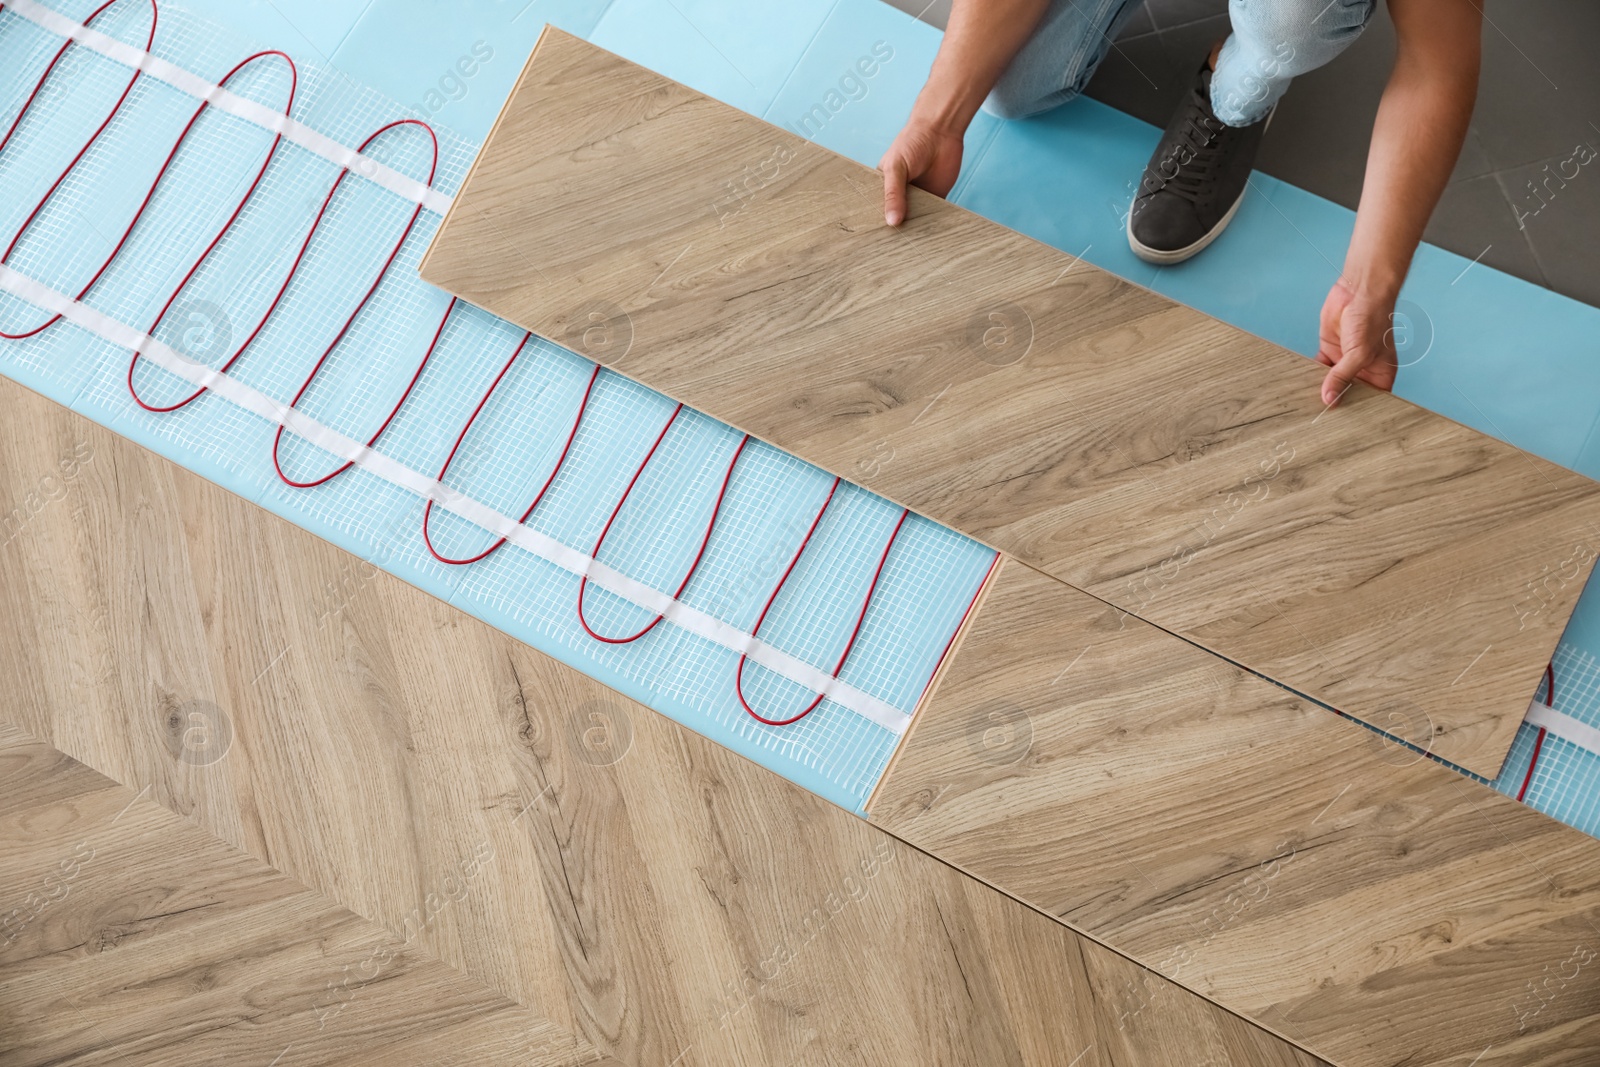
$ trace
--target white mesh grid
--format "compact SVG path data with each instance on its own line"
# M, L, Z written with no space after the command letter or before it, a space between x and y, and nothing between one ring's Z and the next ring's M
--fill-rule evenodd
M733 695L735 654L667 624L628 645L599 645L576 625L577 578L513 546L469 567L449 567L428 557L421 539L422 500L358 468L313 491L286 488L270 468L271 425L209 394L173 414L147 414L127 397L128 353L63 323L34 340L0 346L0 369L30 381L49 376L53 396L429 589L811 788L858 809L892 754L894 735L857 714L827 702L804 722L778 730L751 721ZM180 296L157 338L214 367L232 355L263 318L338 171L324 159L285 141L238 221ZM144 329L234 208L272 142L270 133L232 116L208 110L196 123L127 246L84 302L120 322ZM230 373L243 383L288 402L368 286L415 206L354 175L342 184L281 304ZM76 292L120 236L197 101L166 84L145 78L21 245L11 265L53 286ZM916 518L901 532L844 678L865 691L910 711L993 557L985 548ZM751 626L833 480L794 458L753 442L742 455L702 564L683 600L733 624ZM306 394L300 409L338 431L365 440L402 395L450 301L416 277L416 265L439 220L425 210L389 273ZM533 340L465 440L446 481L505 513L520 514L553 466L586 383L589 364L556 346ZM672 592L689 566L740 434L687 408L678 418L617 519L599 558L655 588ZM837 660L898 509L856 487L844 485L763 630L763 639L826 670ZM587 553L674 405L669 399L604 372L569 458L529 525ZM375 447L431 475L522 333L478 310L458 305L411 397ZM0 159L0 180L34 194L0 203L0 224L19 225L17 199L33 202L107 111L127 74L112 61L73 48L38 108ZM295 118L353 148L404 110L341 75L301 65ZM215 81L254 48L216 28L166 6L152 53ZM59 41L0 10L0 122L8 123ZM420 130L406 126L381 137L367 153L410 177L425 177L431 152ZM287 69L264 59L229 83L240 96L276 107L287 97ZM637 631L651 615L603 590L589 590L589 621L605 633ZM488 546L488 534L441 510L433 528L440 549L465 556ZM476 148L441 131L437 189L454 191ZM322 475L338 461L286 434L281 462L294 477ZM147 402L171 403L192 387L146 362L133 375ZM143 45L134 0L125 0L97 26L118 39ZM746 671L753 699L785 700L798 687L754 665ZM38 311L0 295L0 325ZM88 8L64 3L59 9L80 18Z
M1554 735L1546 735L1524 800L1531 806L1591 835L1600 835L1600 756ZM1587 654L1563 643L1557 650L1552 662L1555 685L1554 709L1588 725L1600 727L1600 664ZM1493 787L1513 797L1523 786L1539 729L1526 723L1520 729L1508 759ZM1545 688L1542 683L1537 699L1544 700Z

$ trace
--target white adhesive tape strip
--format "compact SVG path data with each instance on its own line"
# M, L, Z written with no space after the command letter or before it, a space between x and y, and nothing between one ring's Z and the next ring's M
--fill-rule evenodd
M3 6L36 25L186 93L220 110L273 132L348 171L368 179L396 195L441 215L450 210L452 198L413 178L408 177L279 112L239 96L184 69L81 24L32 0L4 0Z
M1527 723L1543 728L1549 733L1600 756L1600 729L1583 722L1545 705L1542 701L1536 700L1531 703L1525 718Z
M685 604L512 519L422 473L381 454L302 413L222 373L198 363L135 329L0 263L0 288L132 352L214 394L397 486L423 497L521 548L576 575L587 575L590 581L692 633L720 645L901 736L910 725L910 715L739 629Z

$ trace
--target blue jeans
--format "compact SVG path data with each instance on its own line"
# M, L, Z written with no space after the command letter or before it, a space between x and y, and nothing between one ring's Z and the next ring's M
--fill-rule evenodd
M1211 85L1212 107L1218 118L1228 125L1243 126L1262 120L1283 94L1293 77L1330 62L1359 35L1372 14L1374 0L1229 0L1232 32L1223 45ZM1080 93L1111 48L1117 32L1134 11L1137 0L1053 0L1038 27L1008 67L984 104L984 109L1003 118L1025 117L1057 107Z

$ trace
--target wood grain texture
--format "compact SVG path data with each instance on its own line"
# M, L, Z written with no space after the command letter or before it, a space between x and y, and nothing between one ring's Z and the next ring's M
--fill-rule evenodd
M43 744L0 726L0 881L7 899L0 942L0 1062L10 1067L52 1064L170 1065L234 1062L288 1067L353 1063L570 1065L616 1063L576 1036L460 974L396 936L213 837L174 813Z
M0 485L15 498L74 456L77 466L0 549L0 662L9 674L7 709L35 734L408 942L411 946L626 1064L661 1065L1140 1065L1313 1067L1309 1054L394 578L68 411L0 378ZM462 864L488 850L494 858L466 880ZM365 1063L406 1062L369 1051Z
M1192 647L1175 652L1170 636L1014 561L1003 567L939 690L920 715L870 809L875 823L1345 1066L1592 1064L1600 1045L1600 843L1374 733Z
M914 189L910 220L897 231L882 226L878 174L554 29L547 30L421 266L426 280L1026 562L1104 600L1376 725L1417 719L1435 753L1489 777L1496 774L1595 558L1600 536L1600 486L1390 395L1357 385L1338 409L1323 413L1314 363Z

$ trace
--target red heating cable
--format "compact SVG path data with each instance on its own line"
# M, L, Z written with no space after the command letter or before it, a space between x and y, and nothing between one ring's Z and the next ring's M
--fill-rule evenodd
M253 344L282 303L286 293L348 172L342 170L329 190L289 270L259 322L235 352L218 368L226 373ZM178 298L236 222L259 187L283 139L280 132L234 210L167 299L147 332L153 334ZM414 228L422 209L418 204L375 279L300 386L290 405L297 405L373 297ZM32 209L0 258L5 264L42 211L120 111L142 73L136 70L109 113ZM191 116L115 247L74 299L80 300L92 290L125 246L209 101L204 101ZM849 639L831 675L837 677L853 651L888 558L910 512L903 510L878 562ZM695 558L672 597L679 598L702 563L738 461L750 439L745 434L730 461ZM395 405L365 444L372 447L399 413L433 355L458 300L451 299L428 348ZM761 612L751 636L756 636L835 496L840 480L836 478L819 512ZM683 408L680 403L655 440L606 523L591 553L596 558L626 501ZM600 368L597 364L555 467L519 521L527 520L564 465L588 405ZM464 425L437 477L442 480L474 421L530 338L526 334ZM0 152L7 146L62 58L75 41L68 40L54 56L0 142ZM217 83L223 87L249 63L274 55L290 66L291 86L283 114L292 114L299 74L291 56L269 49L244 58ZM767 719L751 708L743 693L743 669L748 657L741 656L736 674L736 693L748 714L772 727L791 724L809 715L824 699L820 693L803 711L787 719ZM351 460L316 480L297 482L284 473L280 459L283 428L280 424L273 440L273 464L281 480L296 489L323 485L355 465ZM592 638L611 645L636 641L664 620L660 614L632 636L607 637L592 630L583 609L588 576L579 584L578 613L581 625ZM378 137L399 126L416 125L428 132L432 153L427 185L437 176L438 142L432 127L418 120L404 119L382 126L356 149L364 153ZM147 411L162 413L178 410L204 393L203 387L172 405L150 405L139 396L132 380L140 354L136 351L129 363L128 386L134 401ZM429 525L433 501L424 508L423 533L431 554L443 563L461 565L483 560L505 543L504 537L473 557L458 560L441 555L430 542ZM39 334L63 318L57 314L41 325L19 335L0 331L0 339L23 339ZM152 19L144 50L152 46L160 9L151 1ZM107 0L84 21L86 27L119 0Z
M143 217L177 155L210 101L204 101L194 112L162 164L133 217L112 250L74 299L79 301L91 291L119 255ZM112 109L32 209L0 258L5 264L43 210L120 111L141 73L136 70ZM300 387L290 405L297 405L381 284L415 226L423 207L418 204L373 282ZM225 373L251 346L279 306L348 171L341 171L328 191L286 277L256 327L221 368ZM237 207L164 304L150 330L156 329L179 295L235 223L258 188L283 138L280 132ZM430 360L457 301L452 299L441 319L434 337L401 397L366 444L370 448L393 421ZM356 151L365 152L380 136L400 126L416 125L428 133L431 149L430 169L424 184L431 184L437 174L438 140L431 126L417 119L402 119L383 126L368 137ZM54 56L0 142L0 151L8 144L73 41L68 41ZM280 463L283 426L275 433L272 456L275 469L283 482L301 489L324 484L354 465L351 461L318 479L302 482L287 477ZM274 54L290 65L292 84L284 114L291 113L298 82L298 71L289 55L273 50L250 55L226 74L219 84L225 86L245 65ZM139 397L132 378L140 355L136 350L129 363L128 388L136 403L153 412L168 412L182 408L204 392L202 388L172 405L151 405ZM0 338L18 340L35 336L62 320L59 313L33 329L20 333L0 332ZM144 50L152 46L160 11L151 0L152 19ZM117 0L108 0L83 23L89 25Z
M313 240L323 222L334 195L348 172L342 170L331 186L322 203L317 215L300 244L295 257L273 297L253 329L231 356L221 364L218 370L222 373L227 373L254 344L282 303L289 287L302 264ZM130 393L137 404L146 410L156 413L163 413L173 411L183 407L207 391L203 387L173 405L151 405L144 401L138 394L133 384L133 376L140 354L136 351L131 358L128 374L128 386ZM404 242L416 220L420 207L412 216L411 223L391 251L387 260L372 288L367 293L368 299L386 273ZM363 144L363 149L381 134L404 122L396 122L375 131ZM423 123L418 123L414 120L404 120L424 127L432 136L432 130ZM348 329L355 316L345 323L344 330ZM324 354L323 359L326 359L333 346ZM187 277L184 284L180 284L179 292L187 281ZM359 305L355 314L359 314ZM208 248L206 255L211 254ZM447 307L446 318L449 312ZM336 338L334 345L338 343Z
M413 230L422 210L420 202L415 207L406 226L390 251L381 269L366 292L317 361L290 402L291 407L298 405L334 351L341 343L378 289ZM452 297L427 350L397 402L374 433L363 443L370 448L382 436L407 400L436 349L445 326L458 301ZM272 459L275 470L284 483L295 488L311 488L327 483L354 465L354 460L348 460L329 473L309 481L297 481L289 477L282 468L280 456L284 427L280 424L274 436ZM438 158L438 142L435 133L427 123L414 119L403 119L389 123L375 131L356 150L363 154L375 140L391 130L407 125L419 127L428 134L432 150L430 169L424 184L431 185L436 174ZM312 238L320 226L335 195L350 173L342 169L329 191L291 269L290 279L298 269ZM268 312L269 318L283 295L281 289L278 298Z
M85 157L124 105L142 72L136 69L123 89L114 106L29 213L0 258L0 264L8 263L18 244L66 179ZM31 109L50 76L66 53L77 42L69 39L56 53L25 101L23 106L0 142L0 151L4 150ZM116 247L74 299L81 300L94 286L116 257L132 230L131 224ZM60 320L61 315L55 315L40 326L22 333L11 333L0 330L0 339L19 340L37 335ZM145 45L145 52L152 46L159 18L159 11L154 0L150 0L151 22ZM82 23L88 27L118 0L107 0Z
M259 187L282 141L282 133L274 137L271 147L249 186L232 213L171 293L146 331L152 337L180 294L206 262L239 218ZM298 70L291 57L281 51L271 50L257 53L241 61L220 80L219 85L224 86L243 68L256 60L270 56L279 56L288 64L291 75L291 86L284 114L291 115L298 84ZM206 389L198 389L180 401L167 405L152 405L139 397L133 378L140 354L136 349L130 359L127 376L127 387L134 401L144 410L156 413L165 413L184 407L202 394ZM201 104L189 120L134 219L136 225L174 158L203 112L211 105L209 101ZM269 307L261 322L235 354L223 364L221 371L226 372L255 338L271 312Z
M589 404L601 367L596 363L589 378L583 397L556 464L530 504L518 518L518 523L525 523L541 501L564 466ZM527 345L532 335L527 333L501 369L461 430L436 478L437 481L443 481L468 432L505 376ZM429 552L437 561L450 565L464 565L477 562L487 557L507 542L503 536L478 554L467 558L453 558L442 555L431 541L430 522L434 501L430 499L425 507L422 523L422 533Z
M880 557L848 641L831 673L835 679L839 676L856 644L889 555L909 515L909 511L904 509ZM764 606L750 636L757 637L772 606L803 554L822 519L834 499L840 480L836 477L827 498L818 512L794 556ZM823 694L818 694L799 714L783 719L765 718L751 707L743 692L743 671L749 655L740 656L736 673L736 693L741 704L750 716L765 725L782 726L797 722L812 713L824 700Z
M1523 801L1534 774L1535 767L1546 736L1547 730L1540 726L1526 774L1518 793L1517 801ZM1545 703L1549 707L1553 707L1553 693L1554 689L1553 660L1547 665L1546 678L1547 682Z
M725 471L706 529L690 567L671 596L675 599L679 598L702 563L727 493L735 468L750 439L749 434L744 434ZM683 404L679 403L634 474L621 498L609 517L590 554L596 560L611 529L641 476L683 409ZM645 627L633 634L622 637L607 637L596 632L587 621L584 609L584 597L589 577L586 573L580 582L577 604L577 612L580 624L590 637L605 644L626 644L637 640L655 628L665 617L657 614Z
M59 49L26 99L23 106L4 137L0 137L0 151L3 151L56 66L76 41L70 38ZM131 91L141 73L137 69L125 88L117 104L82 151L87 150L95 141ZM159 15L156 3L151 0L152 23L145 47L147 52L153 42ZM115 4L119 0L107 0L82 22L85 27L91 26L101 13ZM4 4L0 2L0 11L4 11Z

